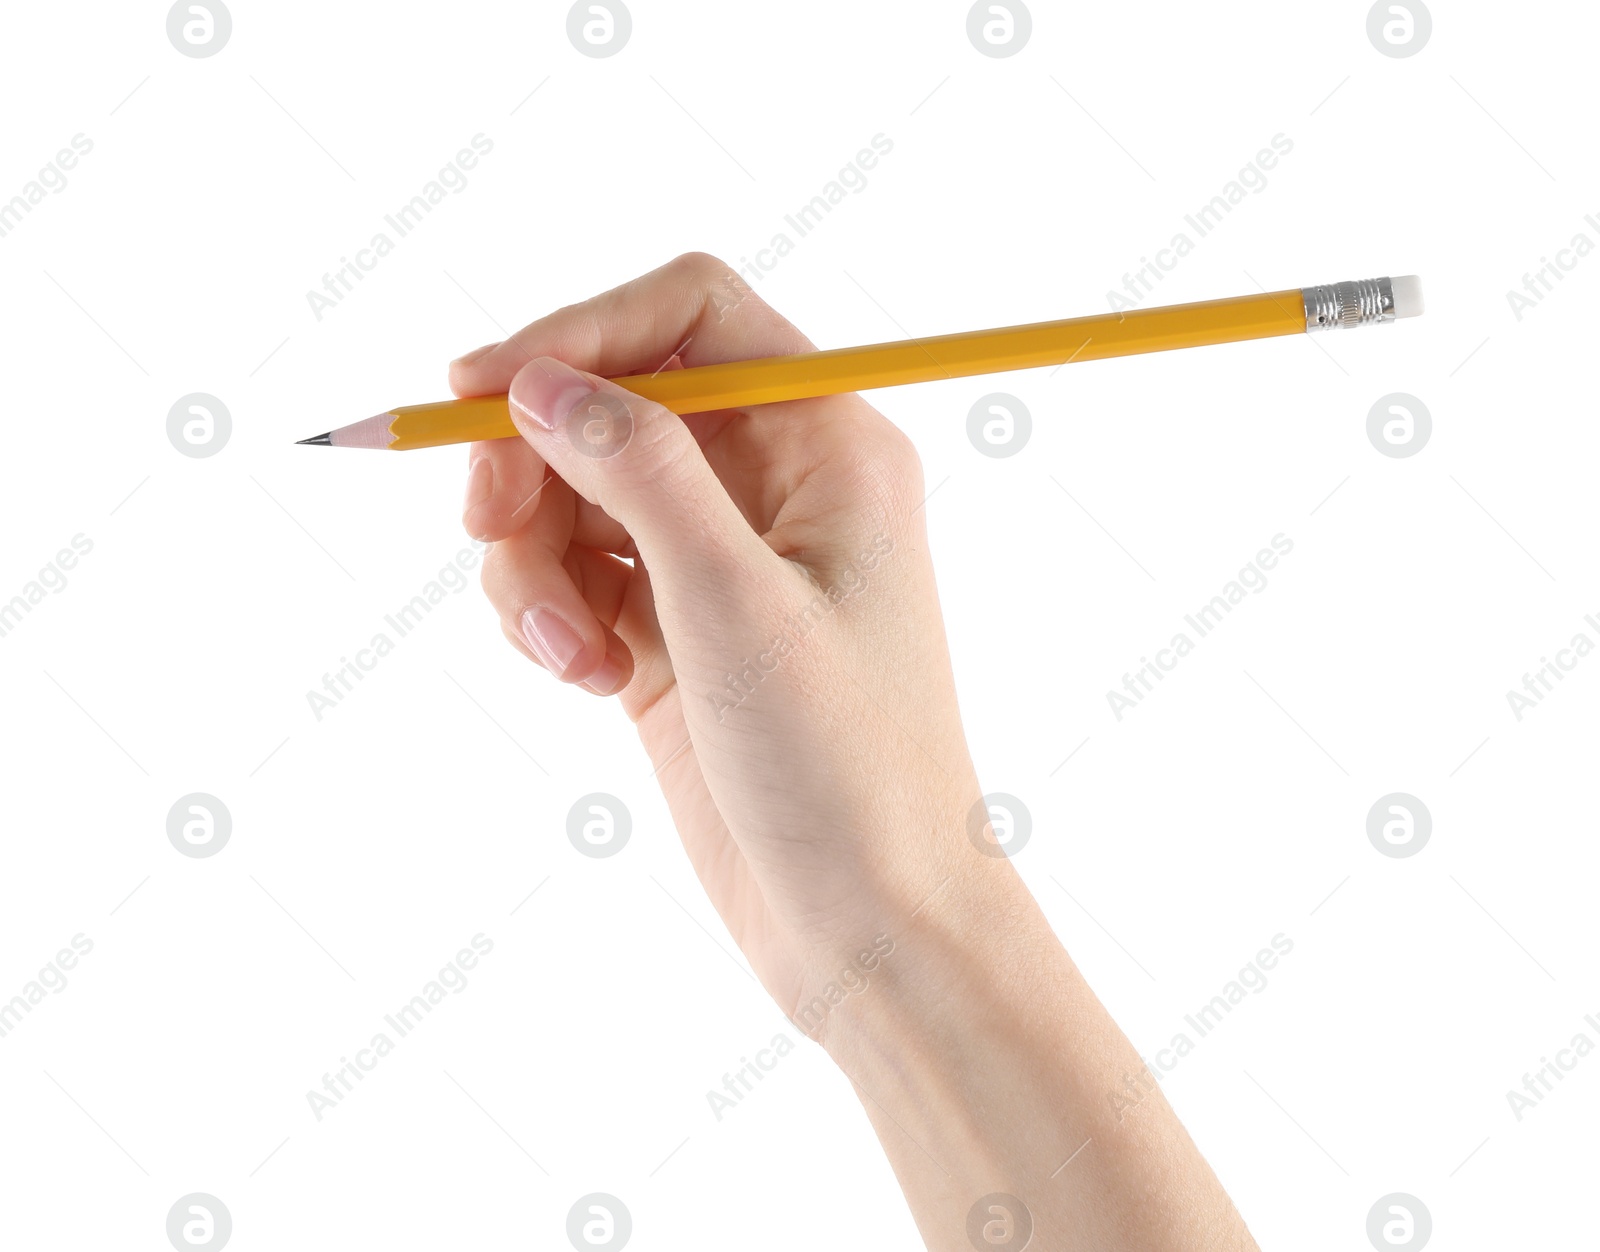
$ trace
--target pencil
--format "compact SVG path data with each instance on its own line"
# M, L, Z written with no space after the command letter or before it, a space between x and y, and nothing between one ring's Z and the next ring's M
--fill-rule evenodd
M1419 315L1423 310L1420 281L1415 275L1347 282L918 339L616 377L614 383L681 414L736 408L875 388L1378 323ZM397 451L516 436L505 394L403 406L298 443Z

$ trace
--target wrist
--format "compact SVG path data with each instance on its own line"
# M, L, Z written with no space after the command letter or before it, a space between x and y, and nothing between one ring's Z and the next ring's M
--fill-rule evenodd
M1141 1104L1141 1116L1124 1120L1112 1096L1139 1066L1138 1056L1079 974L1008 859L960 853L914 900L885 905L871 968L837 1004L830 1004L813 1033L852 1084L888 1153L929 1248L960 1249L977 1242L972 1223L1020 1222L1057 1248L1242 1249L1256 1245L1160 1092Z
M1070 961L1009 861L973 855L946 866L926 891L885 893L866 914L877 919L860 930L855 943L832 957L837 969L817 969L810 983L815 989L792 1016L796 1026L822 1045L847 1073L867 1056L879 1057L910 1045L929 1053L936 1044L960 1052L964 1024L977 1014L992 1023L1012 1019L1008 1007L1023 1003L1042 980L1053 982L1070 968Z

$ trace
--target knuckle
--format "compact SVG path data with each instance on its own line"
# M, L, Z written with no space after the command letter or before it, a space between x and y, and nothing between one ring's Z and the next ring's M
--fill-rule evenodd
M668 263L662 270L680 289L679 294L692 298L698 305L695 315L697 323L711 320L720 323L733 316L768 333L777 332L799 340L801 344L792 350L804 350L811 346L793 326L775 312L768 303L755 292L738 270L721 258L704 252L687 252Z
M885 420L875 435L873 442L873 458L885 480L903 495L920 499L923 482L922 462L914 441L901 429Z
M912 439L886 420L859 443L855 476L858 487L858 508L863 519L875 525L894 523L908 518L923 499L923 476L920 458Z
M689 440L680 420L659 404L631 396L626 404L632 424L624 442L618 449L617 468L633 474L655 477L671 473L674 466L685 459Z
M632 429L610 457L603 461L598 503L614 516L624 515L623 499L651 499L689 519L701 533L705 544L714 544L721 530L713 500L708 498L704 476L708 468L693 435L678 416L656 403L630 397L629 407L634 419Z
M747 317L752 309L766 306L733 267L718 257L704 252L689 252L682 255L668 266L675 271L683 285L698 298L700 316L714 315L717 321L722 321L733 310L742 310Z
M669 264L670 268L691 278L703 285L733 272L731 266L721 259L705 251L690 251L679 255Z
M671 474L674 464L683 460L693 440L679 418L659 404L630 392L600 389L568 418L566 432L573 449L591 462L601 481L623 479L633 484Z
M875 435L879 457L903 476L921 478L921 460L914 441L901 428L884 419Z

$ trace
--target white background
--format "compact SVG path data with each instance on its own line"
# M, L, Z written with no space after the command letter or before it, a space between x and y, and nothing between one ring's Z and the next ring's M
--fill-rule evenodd
M175 52L160 4L9 5L0 44L0 204L83 134L93 150L0 241L0 324L6 403L0 602L20 593L76 534L94 547L0 642L5 748L0 1000L19 993L80 932L94 949L0 1044L6 1230L16 1246L166 1248L166 1211L190 1191L225 1202L236 1248L564 1246L567 1209L589 1191L626 1202L637 1248L914 1247L917 1233L849 1085L764 997L696 887L634 735L614 705L552 683L506 646L473 575L320 721L306 696L460 552L461 448L386 457L295 447L292 441L396 404L443 397L450 357L694 248L743 264L881 132L893 151L755 287L823 347L1090 313L1279 134L1293 151L1162 280L1155 304L1409 271L1426 278L1427 316L1394 326L922 386L873 397L917 442L965 721L985 787L1021 798L1034 828L1015 860L1090 982L1147 1057L1280 931L1294 950L1164 1084L1264 1247L1365 1248L1368 1209L1391 1191L1426 1203L1437 1249L1579 1246L1590 1223L1600 1059L1587 1057L1518 1121L1506 1096L1600 1014L1594 935L1596 659L1585 659L1519 722L1505 696L1600 613L1591 543L1598 436L1590 357L1600 258L1586 257L1519 320L1506 297L1600 213L1591 106L1592 5L1435 4L1427 46L1395 59L1368 42L1365 4L1035 5L1028 46L1004 59L974 50L963 4L634 4L628 45L604 60L574 50L563 4L345 5L234 2L231 39L208 59ZM319 1123L305 1096L480 931L495 947L450 999ZM1295 545L1269 579L1120 722L1105 695L1280 532ZM467 181L320 320L306 297L478 133L494 144ZM568 809L592 791L627 805L633 837L612 859L582 857L565 836ZM183 857L166 838L167 810L191 791L225 802L233 835L213 858ZM966 434L972 402L999 389L1032 412L1032 438L1012 457L981 456ZM1366 837L1367 810L1397 790L1427 805L1433 836L1415 857L1383 856ZM168 408L194 391L225 403L233 433L213 457L180 456L166 436ZM1366 436L1368 409L1394 391L1425 404L1433 434L1413 457L1382 456ZM802 1044L718 1122L705 1093L780 1032Z

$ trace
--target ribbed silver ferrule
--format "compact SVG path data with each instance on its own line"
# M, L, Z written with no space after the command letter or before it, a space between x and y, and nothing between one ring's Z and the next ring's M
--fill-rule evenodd
M1395 308L1391 279L1387 277L1303 288L1302 293L1307 331L1338 328L1345 329L1367 324L1395 321Z

